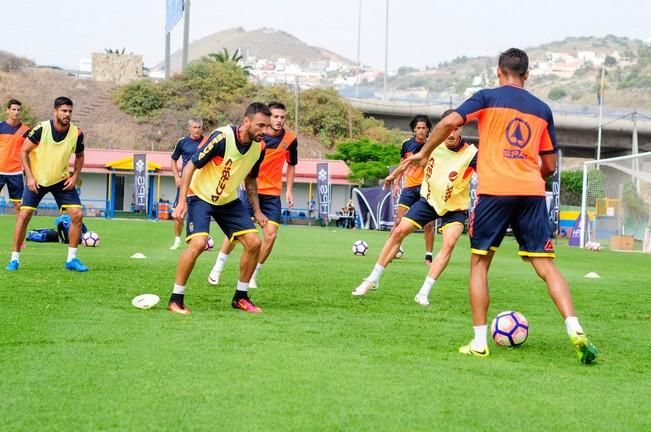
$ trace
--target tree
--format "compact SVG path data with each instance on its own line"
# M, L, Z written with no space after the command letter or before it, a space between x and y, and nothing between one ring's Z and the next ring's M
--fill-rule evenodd
M548 95L548 98L555 101L567 96L567 93L564 88L557 86L551 88Z
M207 58L208 58L216 62L225 64L228 63L232 63L238 65L248 76L251 66L241 64L243 57L240 53L240 49L236 49L234 53L231 56L228 50L225 46L221 52L207 54Z
M370 141L366 138L357 140L344 142L338 145L335 153L328 155L328 159L344 160L349 166L351 170L350 180L368 185L377 184L377 181L384 178L388 173L389 167L397 165L400 160L400 148L396 145L379 144Z
M604 64L606 66L611 67L616 65L617 64L617 60L612 56L608 55L605 57Z

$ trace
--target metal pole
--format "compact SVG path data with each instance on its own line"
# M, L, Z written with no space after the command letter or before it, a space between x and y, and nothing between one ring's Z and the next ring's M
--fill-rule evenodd
M357 66L356 71L355 94L355 98L359 98L359 85L360 63L360 57L361 37L361 33L362 11L362 0L359 0L358 17L358 27L357 50Z
M587 163L584 163L583 172L582 187L581 210L581 215L580 228L581 232L580 237L580 247L583 248L585 244L586 231L587 227L587 173L588 167Z
M190 21L190 0L185 0L184 17L184 32L183 39L182 62L182 70L185 70L188 62L189 33Z
M387 101L388 95L387 79L388 77L388 42L389 38L388 34L389 28L389 0L386 0L386 12L385 35L385 60L384 83L384 94L383 99Z
M632 114L633 127L632 144L632 155L634 156L638 155L639 151L638 141L637 120L637 112L635 109ZM635 158L633 161L633 171L635 172L635 176L633 180L636 187L637 192L640 193L639 170L639 158Z
M299 77L297 74L295 77L295 133L298 134L299 132L299 98L300 94L299 83Z
M605 65L602 65L601 77L600 81L599 102L599 122L598 131L597 152L596 159L600 161L600 157L602 138L602 123L604 99L604 83L605 69Z
M169 32L166 32L165 41L165 77L166 79L170 77L171 55L171 37Z

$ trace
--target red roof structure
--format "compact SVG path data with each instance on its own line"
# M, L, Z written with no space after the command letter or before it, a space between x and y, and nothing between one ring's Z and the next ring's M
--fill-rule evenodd
M86 148L84 153L85 157L83 172L100 173L104 173L115 172L107 165L113 162L132 156L135 153L147 153L147 162L152 162L162 167L155 172L163 176L172 176L171 166L171 152L130 150L116 149L100 149ZM329 163L330 183L333 184L352 185L348 178L350 170L344 161L338 160L300 159L296 167L295 178L295 183L316 183L316 169L317 163ZM283 174L283 180L285 180L285 171Z

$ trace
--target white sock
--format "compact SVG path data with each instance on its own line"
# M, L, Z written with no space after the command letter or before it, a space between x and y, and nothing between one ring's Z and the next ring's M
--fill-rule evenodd
M177 294L184 295L185 287L185 285L179 285L175 283L174 285L173 292L175 294Z
M77 248L75 248L69 247L68 250L67 262L69 262L76 258Z
M259 272L262 268L264 264L262 263L258 263L254 272L252 276L252 279L256 279L256 278L259 273Z
M13 251L12 250L11 257L10 261L19 261L20 253L21 252L17 252Z
M378 264L376 264L373 270L367 279L369 281L375 284L377 284L379 281L381 277L384 270L384 267Z
M432 287L436 281L436 280L428 276L425 280L418 294L419 296L426 297L426 299L429 295Z
M582 328L576 316L570 316L565 319L566 329L567 332L569 336L571 336L576 333L584 333Z
M249 282L242 282L238 280L236 290L239 291L248 292Z
M474 334L474 338L471 343L472 348L477 351L484 351L487 346L487 325L482 325L478 326L473 326Z
M216 260L214 267L213 266L213 271L217 272L221 272L223 271L228 259L229 255L224 253L220 251Z
M175 239L174 243L175 241L175 243L179 243L181 242L181 238L180 236L176 236Z

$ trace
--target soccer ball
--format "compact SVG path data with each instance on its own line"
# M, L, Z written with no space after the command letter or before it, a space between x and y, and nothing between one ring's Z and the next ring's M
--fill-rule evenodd
M404 253L402 246L400 246L394 257L395 259L399 259L403 257Z
M491 329L492 336L496 344L503 346L517 346L523 344L526 340L528 336L528 321L522 314L516 311L506 311L498 314L492 322Z
M92 231L88 231L82 235L82 239L81 240L84 245L88 247L94 247L98 246L100 242L100 238L98 234Z
M205 247L204 251L212 251L214 248L215 244L213 238L210 236L208 236Z
M595 251L600 251L601 249L601 245L599 242L595 242L589 241L584 246L586 250Z
M354 255L361 256L365 256L368 251L368 245L365 241L361 240L358 240L353 243L352 247L352 251Z

